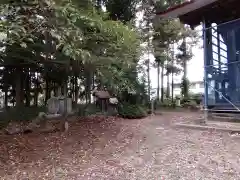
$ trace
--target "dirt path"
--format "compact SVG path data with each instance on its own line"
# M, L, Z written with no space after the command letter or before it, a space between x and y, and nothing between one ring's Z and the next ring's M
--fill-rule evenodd
M193 180L197 179L210 180L224 180L228 179L236 180L240 179L240 140L230 138L227 133L211 132L194 130L176 129L171 127L172 122L187 119L195 118L200 115L193 113L179 112L175 113L168 112L162 115L140 120L126 120L110 118L99 118L95 117L71 123L70 133L66 135L58 133L39 135L33 134L22 136L0 137L0 149L2 156L0 156L0 179L13 180L37 179L68 180L72 179L81 180L158 180L164 179L171 180Z

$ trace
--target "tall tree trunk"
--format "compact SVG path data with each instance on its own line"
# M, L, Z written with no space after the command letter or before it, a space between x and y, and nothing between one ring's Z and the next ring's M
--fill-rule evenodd
M4 108L7 108L8 106L8 90L9 89L5 88L4 93Z
M22 90L23 92L22 87L21 78L22 80L21 76L22 78L22 70L18 69L16 71L15 80L16 86L15 84L16 99L16 107L18 108L22 106L23 105L22 96Z
M166 94L166 98L170 98L170 79L169 75L170 75L168 72L167 77L167 87Z
M183 64L183 78L186 79L187 79L187 63L184 59Z
M171 93L172 97L171 95L172 99L172 104L174 101L174 72L171 73L172 77L171 88Z
M151 88L150 73L150 50L149 52L150 44L150 37L148 40L148 54L147 67L147 71L148 85L148 94L149 98L148 100L150 103L151 99ZM150 107L150 104L149 105Z
M27 69L26 76L25 88L25 92L26 104L25 103L26 107L30 107L31 96L30 92L31 88L31 76L29 70L30 69Z
M38 107L36 106L38 106L38 102L39 90L40 89L39 85L39 81L37 80L39 80L38 73L34 73L35 78L36 82L35 80L36 85L35 83L34 96L34 106Z
M77 105L78 101L79 95L79 90L78 79L77 75L75 75L74 79L75 83L74 81L75 86L74 93L75 93L74 96L74 100Z
M183 71L184 75L183 73L183 78L186 79L187 77L187 63L186 59L183 59ZM184 45L183 43L184 49L183 56L186 57L187 55L187 51L186 38L184 38L183 41Z
M72 101L76 100L75 99L75 75L73 75L72 78L71 82L72 81L71 85L72 84L71 92L72 96L70 97L72 97Z
M88 70L86 70L85 73L85 92L86 102L87 104L91 104L91 91L92 79L91 72Z
M52 40L51 42L50 36L48 31L44 31L46 32L44 34L46 43L45 46L45 54L46 56L45 59L47 63L50 59L50 54L51 46ZM51 95L50 82L48 78L48 66L45 66L46 80L45 98L45 105L47 104L47 100L49 99Z
M172 104L174 101L174 79L173 78L174 74L172 72L172 94L171 92L172 96Z
M163 104L164 98L164 63L162 64L161 73L161 101Z
M53 86L53 94L56 98L57 96L57 85L54 81Z
M148 81L148 93L149 99L148 99L150 103L151 88L150 75L150 59L148 59L147 71Z
M45 92L45 105L47 105L47 102L50 97L50 83L48 79L46 79L46 83Z
M68 118L68 110L67 106L68 108L67 104L68 92L68 79L67 77L64 81L63 86L64 102L64 123L63 128L65 132L67 132L69 127ZM68 72L68 68L66 68L66 75Z
M159 102L160 98L160 62L158 62L157 65L157 99Z
M187 98L188 96L189 89L187 75L187 61L184 57L183 62L183 90L184 88L183 93L184 97ZM184 38L183 41L184 45L183 43L184 49L183 56L186 57L187 55L186 38Z
M167 85L166 94L166 98L168 98L169 100L170 96L170 81L169 77L170 79L169 75L170 77L169 66L170 62L169 55L169 49L167 49L167 73L166 71L167 75Z
M38 107L36 106L38 106L38 98L39 92L38 94L38 89L36 87L34 94L34 106Z
M174 72L172 69L171 75L172 79L171 86L172 104L174 103ZM171 60L172 66L173 68L175 63L174 56L174 46L173 44L171 56L172 62Z
M68 113L67 110L67 105L68 91L68 79L67 77L64 81L63 85L63 89L64 101L64 113L65 117L66 117Z

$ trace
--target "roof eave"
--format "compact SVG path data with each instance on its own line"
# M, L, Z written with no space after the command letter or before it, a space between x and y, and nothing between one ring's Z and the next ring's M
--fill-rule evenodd
M157 13L158 17L161 17L159 18L163 19L180 18L180 19L182 22L187 24L188 23L184 22L184 19L181 19L182 16L186 16L187 14L192 12L201 8L217 1L219 0L190 0L192 1L188 1L180 5L170 8L167 10L163 12Z
M164 11L156 13L157 16L164 19L174 18L178 18L180 14L181 15L185 13L183 12L185 11L181 12L178 11L183 9L184 11L188 6L189 5L193 4L194 1L188 1L186 2L176 6L171 7Z

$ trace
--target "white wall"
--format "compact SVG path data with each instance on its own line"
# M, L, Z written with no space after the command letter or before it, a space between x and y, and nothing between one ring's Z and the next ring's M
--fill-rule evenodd
M200 93L204 93L204 86L200 85L200 83L196 83L195 86L190 86L189 91L191 93L197 94ZM181 88L174 88L174 96L178 96L181 95Z

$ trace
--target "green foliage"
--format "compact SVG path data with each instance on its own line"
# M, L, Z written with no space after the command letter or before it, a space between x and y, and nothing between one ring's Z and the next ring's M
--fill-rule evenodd
M118 108L118 113L121 117L129 119L138 119L143 118L147 116L147 113L144 107L141 106L136 104L136 105L131 104L127 103L125 103L121 104Z
M176 102L175 98L172 102L172 98L167 98L169 99L165 99L163 102L163 106L166 107L170 107L175 108L176 106Z
M174 74L179 74L181 72L180 68L175 65L171 64L167 64L166 67L166 74L168 75L173 73Z
M137 91L131 92L127 91L123 91L120 95L119 98L120 102L132 104L142 104L147 105L149 103L148 100L149 98L145 91L144 86L141 87L139 84L139 88L138 86Z
M196 94L191 94L189 95L190 99L194 101L199 105L201 103L202 99L202 94L200 93Z
M157 12L161 12L169 8L170 7L178 5L186 1L187 0L156 0L155 3L155 9Z
M0 14L2 18L0 22L0 33L2 37L1 45L2 51L0 59L3 67L0 71L0 87L5 94L6 100L5 105L11 103L18 106L24 103L27 107L33 104L38 105L39 99L39 94L44 94L44 98L40 97L42 101L46 102L52 92L56 94L57 88L67 86L67 94L77 102L79 96L89 100L90 94L93 86L106 87L113 93L120 97L124 103L128 99L124 92L135 92L136 94L131 104L149 104L149 100L150 92L146 93L146 83L150 87L150 82L139 82L138 73L142 71L143 65L139 65L140 54L146 52L140 47L140 43L148 41L153 35L153 42L148 44L147 50L154 53L158 67L167 70L167 74L172 73L178 74L179 69L174 64L166 63L171 61L171 57L169 51L170 44L174 43L185 37L188 32L178 20L156 22L152 22L152 13L156 8L149 1L127 0L98 0L94 1L88 0L41 0L14 0L12 1L2 1L0 5ZM136 28L132 25L135 17L138 10L144 12L143 24L141 37ZM180 2L173 0L160 3L163 8ZM91 114L90 110L84 109L84 114ZM107 8L105 12L102 7ZM142 5L140 10L138 5ZM179 56L179 60L183 57Z
M159 105L156 105L160 108L162 107L171 108L175 108L176 106L176 102L175 98L173 102L171 98L166 98L162 101L164 102L160 102L156 103Z
M191 44L187 45L186 38L187 37L183 36L183 40L180 44L178 48L179 52L176 56L177 60L177 61L181 66L183 69L184 73L186 73L187 63L192 57L193 55L191 50L192 46L190 45ZM190 33L189 37L191 35Z
M181 103L184 104L186 102L193 101L197 104L199 105L201 103L202 99L202 94L198 93L200 94L193 94L189 93L189 96L185 98L183 96L183 100L182 98Z
M190 83L188 79L187 78L183 78L181 84L181 93L184 98L187 99L189 98L189 91Z
M38 94L42 94L43 90L48 89L44 99L50 98L50 92L54 90L60 86L64 86L68 82L70 87L75 87L69 94L77 93L83 85L89 94L92 84L99 85L104 85L118 94L123 90L128 89L134 90L138 87L137 72L137 66L139 58L139 49L140 43L138 34L132 26L127 23L134 15L134 3L129 1L132 4L128 11L126 7L124 12L117 8L117 4L125 5L121 2L113 1L98 1L100 6L105 4L109 12L102 12L96 4L89 0L80 1L72 0L68 1L62 0L57 1L51 0L32 0L28 1L22 0L0 2L0 14L3 18L0 22L0 34L3 36L1 44L2 51L1 58L1 63L4 67L1 71L1 88L8 96L8 103L10 99L18 105L28 98L30 102L34 97L36 102ZM115 20L111 15L117 14L118 18L124 14L124 18L120 19L122 22ZM27 79L26 84L20 81L22 79ZM115 5L110 8L111 3ZM118 9L119 13L115 13Z
M153 27L154 31L153 38L153 43L155 60L157 65L158 71L158 76L160 76L160 67L161 69L161 89L163 89L164 74L164 70L166 70L167 80L169 80L169 78L170 74L174 75L178 74L183 70L179 64L181 65L184 60L179 58L180 59L175 59L174 55L174 51L173 44L177 43L183 38L185 34L184 32L186 31L184 25L180 23L180 21L176 19L172 20L168 20L158 19L160 18L153 20ZM169 3L168 5L169 2L158 1L156 5L157 10L161 6L162 6L162 10L166 8L166 4L168 6L174 4L174 2ZM167 91L167 95L169 95L169 91L170 89L169 85L170 83L168 81ZM163 101L163 91L161 97L161 101ZM160 84L158 84L158 89L160 89Z
M139 4L139 0L104 0L105 2L106 8L109 13L110 18L113 20L118 20L123 22L124 23L130 22L134 17L136 12L136 6L138 2Z
M198 109L198 105L197 105L196 101L192 100L190 100L186 101L183 105L184 108L187 108L193 110L197 110Z
M187 78L187 63L192 57L193 56L192 51L192 45L197 43L198 41L198 37L196 31L192 31L191 29L187 28L186 27L182 33L182 41L179 46L178 48L179 52L176 56L177 60L177 63L180 65L183 72L183 74L181 86L181 91L182 95L186 98L188 98L189 92L189 82ZM187 38L189 39L187 43Z
M161 90L161 106L170 107L175 107L175 100L168 98L164 100L164 76L167 76L167 90L166 97L169 97L170 91L170 84L174 84L174 82L170 83L170 75L174 76L180 74L182 71L184 75L183 78L184 80L182 89L185 97L189 96L188 95L188 83L186 79L187 71L187 63L192 57L191 47L197 44L198 38L197 33L189 28L185 26L177 19L168 19L168 20L157 17L154 18L152 15L157 12L165 10L172 6L183 3L185 0L171 0L167 1L163 0L158 0L156 1L142 1L143 5L144 16L142 25L143 39L147 45L146 50L152 52L155 58L155 67L157 68L158 76L157 99L160 100L160 88ZM174 53L175 49L172 45L179 44L178 51L180 52ZM151 42L147 40L153 38Z

